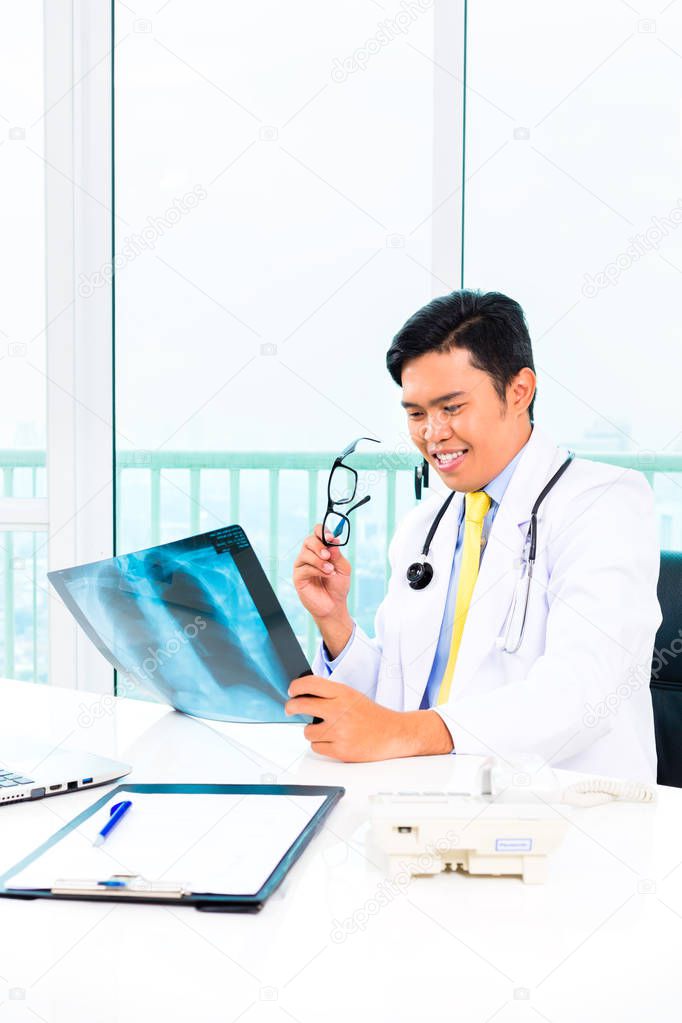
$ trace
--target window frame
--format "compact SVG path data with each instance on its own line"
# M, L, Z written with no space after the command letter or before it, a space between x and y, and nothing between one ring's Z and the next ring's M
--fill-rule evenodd
M113 318L112 288L106 285L86 295L80 281L112 261L112 69L113 3L92 4L86 0L44 0L46 252L47 440L48 571L112 556L114 550L113 393ZM60 600L51 591L48 612L48 683L112 694L114 671L88 640Z

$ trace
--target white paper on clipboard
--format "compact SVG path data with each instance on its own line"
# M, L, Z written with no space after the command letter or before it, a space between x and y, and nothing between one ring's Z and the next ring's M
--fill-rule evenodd
M255 895L324 802L325 795L153 793L118 792L114 800L130 799L133 805L99 848L91 844L109 817L112 800L14 876L5 879L7 889L51 889L57 879L81 879L104 880L115 874L138 874L150 881L181 882L194 893Z

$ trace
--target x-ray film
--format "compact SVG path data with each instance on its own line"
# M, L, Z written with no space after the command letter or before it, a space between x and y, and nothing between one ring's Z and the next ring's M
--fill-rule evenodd
M106 560L49 573L50 580L81 627L119 673L119 693L133 695L141 688L154 690L173 707L188 714L219 720L271 722L310 721L308 716L285 716L284 708L291 679L312 671L242 527L234 525L193 537Z

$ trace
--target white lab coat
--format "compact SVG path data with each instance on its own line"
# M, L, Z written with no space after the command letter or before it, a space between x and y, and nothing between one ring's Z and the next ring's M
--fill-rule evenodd
M449 701L437 709L451 732L456 753L492 755L538 754L549 763L573 770L655 782L656 757L649 677L655 634L661 619L656 589L659 567L659 551L652 490L643 476L636 471L576 458L542 504L538 518L538 550L523 641L517 653L507 654L496 646L518 576L518 565L534 501L567 455L536 424L497 512L486 547L463 634ZM418 556L443 495L430 495L404 517L390 544L391 577L386 595L375 616L375 639L356 626L355 638L330 677L358 689L385 707L407 711L418 709L429 677L443 615L463 494L456 493L436 532L428 558L434 569L433 581L421 592L409 588L405 570ZM319 648L312 670L328 676Z

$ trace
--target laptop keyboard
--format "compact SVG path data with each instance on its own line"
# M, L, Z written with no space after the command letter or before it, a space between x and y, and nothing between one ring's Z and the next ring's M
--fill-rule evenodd
M34 783L32 779L22 776L6 770L0 770L0 788L5 788Z

